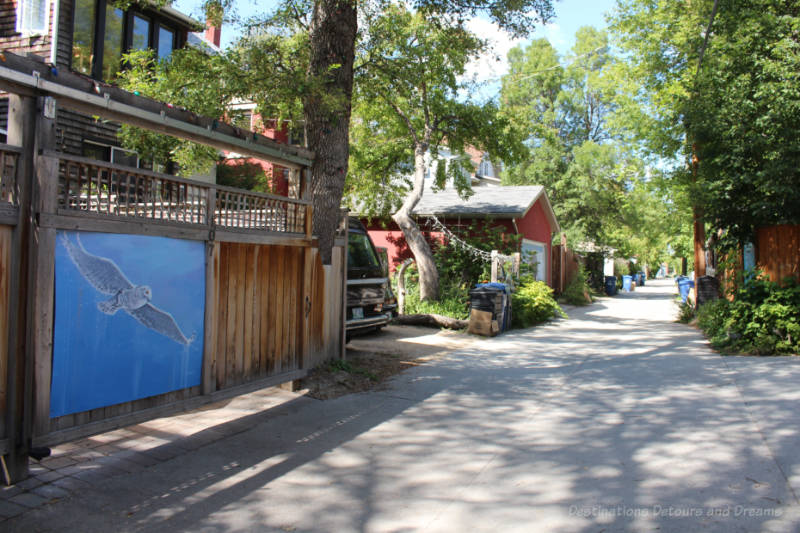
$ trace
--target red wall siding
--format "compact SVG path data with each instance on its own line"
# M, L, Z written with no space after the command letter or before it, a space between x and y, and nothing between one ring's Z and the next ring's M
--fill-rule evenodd
M523 218L517 220L517 228L524 238L530 240L544 243L546 247L547 269L546 277L548 285L552 287L552 265L550 259L552 255L551 244L551 236L553 230L546 216L541 200L538 200Z

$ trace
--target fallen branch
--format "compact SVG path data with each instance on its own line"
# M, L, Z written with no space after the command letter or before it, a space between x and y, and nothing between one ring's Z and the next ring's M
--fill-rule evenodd
M403 325L412 325L432 327L440 327L458 330L468 328L469 320L461 320L437 314L412 314L410 315L400 315L394 319L395 323Z

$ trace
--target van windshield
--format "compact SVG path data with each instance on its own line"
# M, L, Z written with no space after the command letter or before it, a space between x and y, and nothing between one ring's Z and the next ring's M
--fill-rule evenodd
M365 234L350 232L348 240L348 268L370 268L379 267L380 264L372 246L368 236Z

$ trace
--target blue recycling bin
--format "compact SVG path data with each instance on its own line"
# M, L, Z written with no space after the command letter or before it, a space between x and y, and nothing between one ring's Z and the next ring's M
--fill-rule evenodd
M616 286L617 281L615 276L605 276L605 291L608 296L612 296L616 295L617 291L617 284Z
M632 291L632 287L633 277L630 275L623 275L622 278L622 282L623 290L626 292L630 292Z
M679 293L681 298L684 303L686 302L688 297L691 290L695 285L694 281L689 279L688 277L684 277L678 281L678 285Z

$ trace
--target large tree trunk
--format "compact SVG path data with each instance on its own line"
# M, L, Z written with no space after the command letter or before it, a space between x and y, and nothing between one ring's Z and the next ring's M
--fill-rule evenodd
M431 248L411 216L411 212L421 198L424 190L424 181L426 166L425 157L428 147L428 143L416 143L415 150L415 174L414 185L401 207L392 217L403 232L406 241L415 258L419 273L420 300L438 300L439 286L439 275L433 259Z
M353 82L353 70L357 24L356 0L316 0L314 7L310 32L310 60L308 76L312 88L304 103L304 109L308 146L316 154L311 171L311 189L314 212L313 233L319 237L320 256L324 264L330 264L333 245L348 164L349 150L349 128Z

